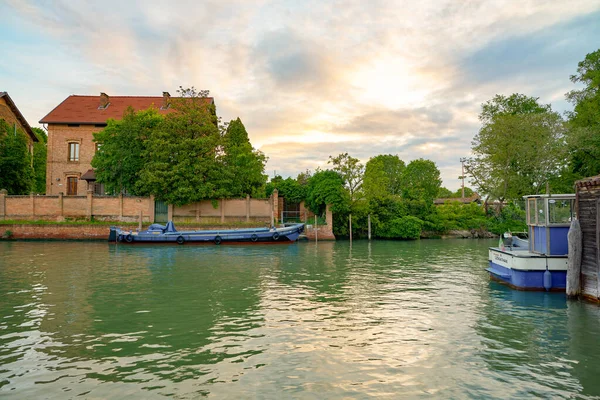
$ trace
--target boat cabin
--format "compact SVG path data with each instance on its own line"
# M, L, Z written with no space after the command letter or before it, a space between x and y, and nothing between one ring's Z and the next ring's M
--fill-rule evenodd
M527 220L529 239L529 252L547 255L558 255L563 256L568 254L568 247L567 236L572 219L575 217L575 194L546 194L542 195L534 195L524 196L526 203Z

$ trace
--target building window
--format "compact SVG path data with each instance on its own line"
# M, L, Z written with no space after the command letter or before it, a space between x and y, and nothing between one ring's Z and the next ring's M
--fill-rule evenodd
M73 162L78 162L79 160L79 149L80 145L81 144L72 142L73 143L68 143L68 161Z
M77 195L77 184L78 178L76 177L67 177L67 195Z

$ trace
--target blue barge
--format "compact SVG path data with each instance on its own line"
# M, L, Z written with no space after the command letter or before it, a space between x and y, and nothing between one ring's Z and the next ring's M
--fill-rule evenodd
M565 291L568 253L568 246L567 237L571 220L575 217L574 212L575 194L557 194L555 195L539 195L525 196L529 240L521 240L512 237L510 233L504 234L498 247L489 247L489 268L490 278L520 290Z
M182 245L186 243L203 243L207 244L236 243L258 244L271 243L288 243L295 242L303 231L305 227L303 223L296 224L280 228L253 228L218 230L177 231L172 221L165 226L157 224L152 224L147 230L138 232L123 230L117 227L110 227L109 241L117 243L176 243Z

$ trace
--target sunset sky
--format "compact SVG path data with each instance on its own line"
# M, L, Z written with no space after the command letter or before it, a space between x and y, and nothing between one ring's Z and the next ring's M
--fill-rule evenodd
M0 55L0 91L7 91L32 126L70 94L161 95L164 90L174 95L179 86L210 90L223 121L240 117L246 127L253 145L269 157L267 173L294 177L305 169L326 168L328 156L346 152L364 162L377 154L397 154L406 162L422 157L433 160L442 172L443 185L454 190L460 186L460 157L469 156L471 143L480 126L477 117L482 103L498 94L521 93L537 97L561 113L572 108L563 95L575 87L569 79L585 55L600 48L600 1L563 1L378 1L266 1L218 0L198 1L96 1L92 2L0 0Z

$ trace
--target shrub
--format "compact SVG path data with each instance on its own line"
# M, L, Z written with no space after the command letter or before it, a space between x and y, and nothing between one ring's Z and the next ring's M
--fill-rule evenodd
M396 218L381 228L379 236L384 238L399 239L419 239L423 225L423 221L418 218L411 216L404 216L406 217Z

